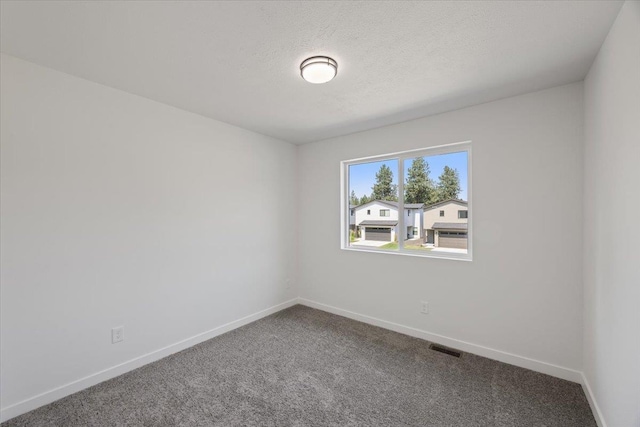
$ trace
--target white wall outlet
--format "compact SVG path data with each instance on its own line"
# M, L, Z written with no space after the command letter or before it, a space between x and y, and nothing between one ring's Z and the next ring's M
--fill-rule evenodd
M112 329L112 343L114 344L120 342L124 340L124 326L120 326Z
M426 301L421 301L421 313L423 314L427 314L429 313L429 309L428 302Z

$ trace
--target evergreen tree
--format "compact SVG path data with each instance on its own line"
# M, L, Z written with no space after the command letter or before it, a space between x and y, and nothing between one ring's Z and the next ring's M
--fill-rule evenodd
M427 204L434 203L436 198L434 182L429 177L430 170L428 164L423 157L419 157L414 159L408 172L404 189L405 191L405 203L423 203Z
M367 203L371 201L371 198L366 195L363 195L360 199L360 205L366 204Z
M350 200L350 204L356 206L358 206L360 203L358 198L354 190L351 191Z
M439 202L451 199L458 199L461 189L458 171L445 165L443 172L440 176L436 191L437 193L437 201Z
M390 168L384 164L380 168L380 169L376 174L376 182L372 188L373 192L371 197L375 200L382 200L397 201L397 185L393 184L393 174Z

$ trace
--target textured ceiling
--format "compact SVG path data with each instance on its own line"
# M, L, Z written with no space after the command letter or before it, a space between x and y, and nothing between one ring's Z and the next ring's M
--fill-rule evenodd
M622 4L616 1L408 2L109 2L2 1L1 8L1 48L3 52L106 85L291 142L302 143L336 136L579 80L584 77ZM327 54L340 63L337 79L325 85L310 85L300 78L298 66L307 56Z

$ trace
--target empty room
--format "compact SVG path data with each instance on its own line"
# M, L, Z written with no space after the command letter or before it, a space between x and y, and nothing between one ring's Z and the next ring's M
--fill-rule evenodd
M0 179L0 423L4 426L477 426L640 427L640 131L640 1L45 1L0 0Z

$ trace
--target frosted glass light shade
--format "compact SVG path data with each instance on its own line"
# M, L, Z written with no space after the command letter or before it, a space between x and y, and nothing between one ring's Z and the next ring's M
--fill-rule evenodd
M328 82L334 78L337 74L337 62L331 58L322 56L315 56L307 59L301 63L300 68L302 78L306 81L315 84L319 84Z

